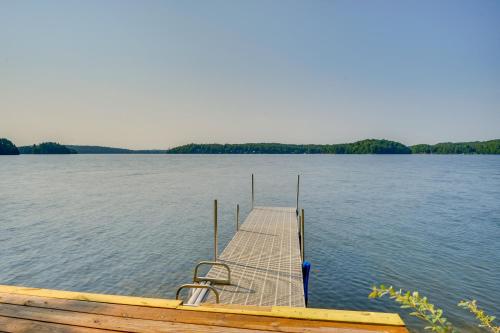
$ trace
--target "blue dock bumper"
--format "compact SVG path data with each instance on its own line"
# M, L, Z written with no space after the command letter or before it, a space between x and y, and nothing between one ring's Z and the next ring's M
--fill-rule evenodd
M310 262L306 261L304 261L302 266L303 280L304 293L305 301L306 307L308 303L308 286L310 270L311 266Z

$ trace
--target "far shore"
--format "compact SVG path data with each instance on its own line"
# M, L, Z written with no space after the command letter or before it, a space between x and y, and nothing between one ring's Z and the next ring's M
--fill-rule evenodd
M0 155L39 154L483 154L496 155L500 154L500 139L486 141L464 142L451 143L453 142L438 143L433 145L421 144L407 146L399 142L382 139L367 139L351 143L335 144L298 144L264 143L224 144L197 144L193 143L168 149L134 150L130 149L98 146L76 145L65 145L53 142L46 142L29 146L16 147L9 139L0 139Z

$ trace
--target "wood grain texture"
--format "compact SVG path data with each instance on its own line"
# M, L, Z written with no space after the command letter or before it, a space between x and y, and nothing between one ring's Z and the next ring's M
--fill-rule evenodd
M175 308L183 302L179 300L175 300L151 298L127 296L102 294L57 290L38 288L33 288L17 286L0 285L0 293L9 293L27 295L56 298L98 302L109 303L114 303L145 306L169 308Z
M92 314L77 312L71 312L60 310L5 304L0 304L0 316L27 320L61 324L69 326L92 328L107 330L114 330L123 332L146 333L170 333L174 332L197 333L201 332L248 333L256 333L261 331L206 325L198 325L172 322L130 318L112 316L97 314Z
M268 316L271 312L271 308L250 306L244 307L244 311L251 311L262 315L253 315L190 310L182 310L189 307L181 307L174 309L83 301L4 293L0 293L0 315L28 319L35 322L44 321L78 327L86 326L96 329L103 329L133 332L142 332L141 327L146 331L169 331L203 332L207 331L238 332L233 329L245 329L245 332L260 331L289 332L299 333L304 332L312 333L327 332L371 332L408 333L403 326L392 326L298 319ZM237 309L235 304L222 307ZM203 308L211 307L221 310L220 306L203 306ZM156 320L156 325L150 322ZM0 325L0 330L4 330Z
M71 326L30 320L15 318L6 317L0 316L0 333L24 333L28 332L41 333L104 333L119 332L117 331L103 330L83 327Z
M313 320L300 320L291 318L273 317L264 315L272 309L268 308L258 312L263 316L226 313L167 309L115 304L109 304L41 297L0 293L0 303L29 306L42 308L53 309L130 318L144 319L203 325L208 325L282 332L322 332L328 328L353 328L380 332L380 325L328 322ZM385 332L407 332L401 327L386 327Z

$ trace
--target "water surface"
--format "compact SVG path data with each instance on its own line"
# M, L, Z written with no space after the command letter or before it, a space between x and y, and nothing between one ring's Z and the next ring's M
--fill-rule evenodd
M296 173L301 173L301 204L306 214L306 259L313 263L310 284L310 306L317 307L382 311L397 311L389 300L367 300L371 284L384 284L419 290L444 309L447 317L468 332L476 331L464 323L471 317L455 306L461 298L474 298L491 313L500 316L500 156L294 155L104 155L24 156L0 156L0 283L60 289L173 298L177 286L190 281L193 267L199 261L212 258L212 207L214 197L219 200L221 250L235 232L235 207L239 202L243 218L250 209L250 173L256 173L256 204L295 206Z

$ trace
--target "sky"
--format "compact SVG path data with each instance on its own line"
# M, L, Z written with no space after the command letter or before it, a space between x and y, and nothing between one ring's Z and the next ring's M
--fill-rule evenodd
M500 139L500 0L445 1L403 0L296 1L290 0L214 1L17 1L0 0L0 137L9 137L17 146L49 141L71 144L112 146L139 149L165 148L188 143L234 143L257 142L308 143L343 143L368 138L385 138L409 144Z

